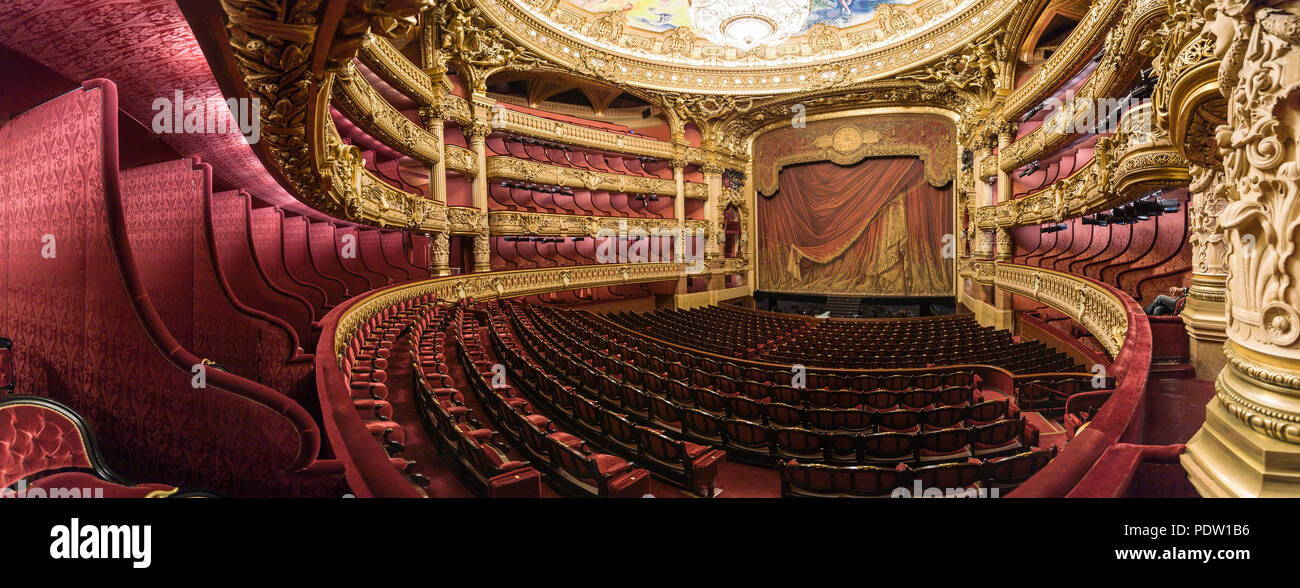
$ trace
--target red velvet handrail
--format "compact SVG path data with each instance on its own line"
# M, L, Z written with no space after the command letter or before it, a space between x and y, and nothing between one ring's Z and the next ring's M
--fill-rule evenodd
M1105 496L1110 485L1106 479L1125 484L1132 473L1115 471L1128 461L1099 461L1107 450L1119 443L1135 443L1140 441L1142 415L1144 410L1145 393L1151 362L1151 328L1143 310L1135 301L1120 290L1105 283L1076 275L1077 279L1084 280L1116 297L1125 307L1128 329L1124 342L1111 366L1118 386L1086 428L1082 429L1054 460L1008 496L1025 498L1044 497ZM1072 491L1077 487L1081 488L1079 495Z

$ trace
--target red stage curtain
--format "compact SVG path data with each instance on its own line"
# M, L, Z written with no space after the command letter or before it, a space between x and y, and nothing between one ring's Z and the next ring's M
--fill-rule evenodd
M849 167L823 162L789 167L781 171L778 193L771 199L759 199L760 288L781 291L830 294L891 295L940 295L951 293L951 261L942 257L943 236L951 231L952 204L949 190L933 188L925 181L923 163L917 158L868 159Z

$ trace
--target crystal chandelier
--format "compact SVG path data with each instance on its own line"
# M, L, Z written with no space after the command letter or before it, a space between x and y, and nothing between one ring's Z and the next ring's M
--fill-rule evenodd
M689 0L689 14L696 31L712 43L748 50L763 45L776 45L802 31L809 15L811 0Z

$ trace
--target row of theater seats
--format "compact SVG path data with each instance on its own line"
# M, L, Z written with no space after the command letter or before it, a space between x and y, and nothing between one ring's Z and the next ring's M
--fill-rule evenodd
M526 306L525 311L548 339L564 342L566 353L574 356L573 360L560 359L565 372L583 387L615 403L625 396L621 388L629 387L678 402L697 406L714 412L743 411L747 405L776 403L801 408L834 408L885 411L910 408L921 409L936 405L964 405L983 398L970 387L974 377L970 372L900 375L868 379L854 379L854 383L878 386L871 390L806 388L794 386L789 379L782 385L766 380L773 372L745 370L737 375L759 379L735 379L708 370L709 366L691 368L680 362L687 356L678 354L673 363L667 363L652 351L644 351L634 342L620 337L607 337L589 342L574 337L571 333L595 330L571 318L588 318L581 314L545 307ZM724 364L724 368L738 368L733 364Z
M382 310L364 321L349 339L341 361L341 368L347 380L351 404L356 417L386 454L390 463L417 485L428 486L429 480L422 475L408 470L415 462L400 457L405 451L405 431L402 424L393 420L393 407L389 401L388 368L393 348L399 338L409 329L420 324L425 306L431 305L428 301L406 301ZM338 420L340 407L329 407L329 412Z
M560 214L648 218L669 218L673 217L674 197L667 195L648 195L639 193L550 186L505 180L490 182L488 189L492 210L511 210Z
M574 388L582 391L596 402L573 400L561 389L549 399L562 411L569 410L598 431L605 424L595 415L584 415L595 402L696 441L719 444L739 458L766 463L773 459L793 458L870 463L959 459L973 455L992 455L1035 444L1035 430L1020 419L998 419L1007 415L1008 405L993 403L980 406L975 416L980 425L966 427L972 409L964 404L946 407L951 410L907 410L883 412L853 411L827 415L826 424L841 422L850 426L899 427L898 432L871 433L864 430L820 431L737 418L725 400L718 412L710 412L707 404L690 405L667 395L656 395L651 389L624 382L629 364L623 363L622 356L636 362L636 355L624 347L622 355L605 356L601 366L580 355L586 343L565 333L581 331L563 330L547 322L544 312L506 302L506 313L544 364L548 364L555 374L565 374ZM586 370L609 386L592 386L571 375ZM933 417L932 425L948 425L942 430L922 430L921 416ZM775 405L756 403L747 407L764 415ZM701 394L716 394L713 390L695 389ZM993 419L985 424L980 418Z
M461 357L466 368L481 373L477 382L481 397L496 398L499 423L517 423L515 441L551 470L554 481L571 492L585 496L610 497L640 497L650 493L650 471L619 456L629 454L626 449L599 440L577 437L565 416L549 411L556 421L533 412L533 407L523 397L528 379L524 372L515 371L509 378L506 371L495 371L494 366L505 369L512 360L511 351L506 349L506 340L497 340L498 333L493 333L493 346L497 353L506 353L507 364L491 364L488 345L483 341L478 318L466 315L463 320L460 340L464 353ZM703 467L693 471L694 462L675 463L683 471L671 472L671 459L661 462L650 459L659 475L686 485L696 479L711 491L716 468ZM634 445L630 455L634 458L651 457ZM645 451L670 451L669 446L646 445Z
M999 495L1014 489L1049 463L1058 454L1057 446L1035 449L1012 455L985 460L975 459L959 462L913 467L903 464L892 467L863 465L853 466L808 463L792 460L784 462L781 467L781 497L837 498L842 497L876 498L881 497L978 496L981 488L990 496L989 491L996 489ZM926 490L939 493L927 496Z
M707 446L676 439L657 427L652 427L647 419L597 405L592 399L575 394L579 389L559 383L547 368L535 361L538 351L535 345L526 346L518 340L497 302L488 305L492 345L518 385L543 403L550 414L568 425L569 430L582 433L588 444L602 447L637 460L656 475L691 491L701 491L705 497L713 497L717 473L725 458L723 451ZM557 397L564 397L572 402L554 402Z
M660 339L724 355L780 363L794 363L831 368L867 369L911 368L968 364L992 364L1017 373L1081 371L1068 357L1037 342L1014 343L1010 333L980 326L967 316L912 321L866 322L807 321L793 318L769 316L718 306L684 310L660 310L653 313L615 313L608 317L627 327Z

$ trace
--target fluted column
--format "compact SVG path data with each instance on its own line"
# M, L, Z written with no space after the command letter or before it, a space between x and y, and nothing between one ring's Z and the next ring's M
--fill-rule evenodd
M485 214L487 213L488 191L488 179L486 169L486 156L485 137L493 131L491 125L486 122L478 120L462 129L476 158L476 172L472 180L472 190L473 206Z
M444 136L445 123L440 109L432 107L422 107L420 112L425 128L437 138L439 154L438 161L428 168L429 178L429 183L427 188L426 197L435 202L445 205L447 200L446 195L446 154Z
M1188 444L1182 462L1194 487L1204 496L1300 496L1300 278L1300 175L1296 170L1300 155L1300 110L1293 91L1300 80L1300 2L1247 2L1216 0L1212 30L1219 41L1215 49L1222 60L1219 86L1228 98L1227 122L1214 133L1224 162L1224 178L1215 185L1232 187L1221 194L1228 202L1218 219L1226 243L1228 275L1225 306L1228 338L1224 349L1227 363L1215 382L1216 396L1207 407L1206 422Z
M1226 310L1227 250L1218 220L1228 203L1225 193L1232 188L1224 181L1222 170L1193 166L1191 170L1192 181L1189 187L1191 194L1190 216L1191 226L1189 241L1192 248L1192 279L1186 304L1181 316L1191 339L1191 358L1199 379L1213 380L1226 364L1222 345L1227 338Z
M681 262L684 258L685 242L688 237L685 231L685 186L684 171L686 164L686 159L673 159L672 166L676 190L674 204L674 215L677 230L674 242L674 259Z

